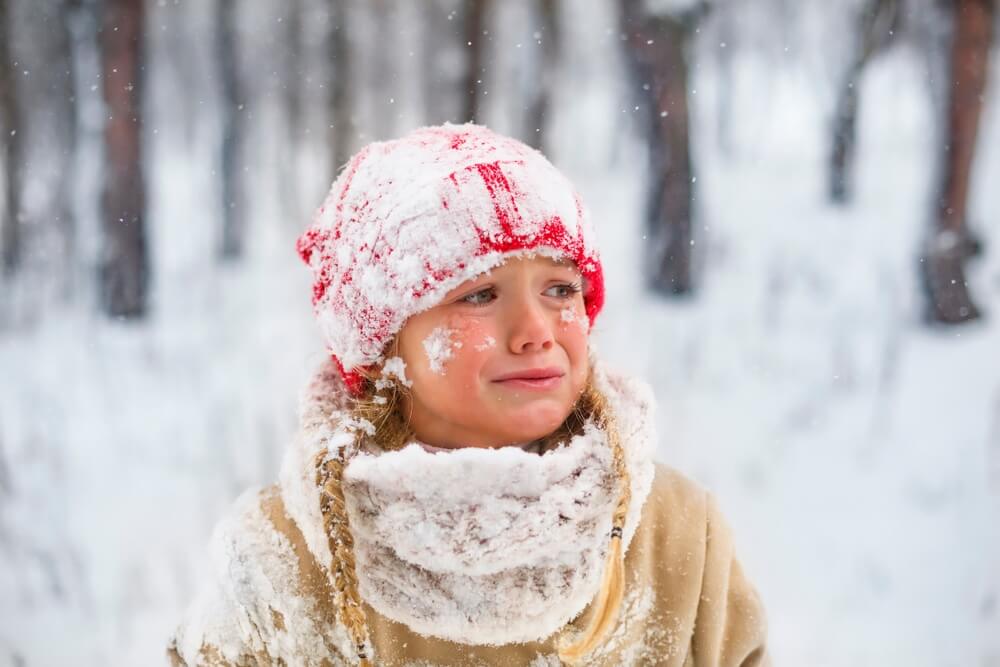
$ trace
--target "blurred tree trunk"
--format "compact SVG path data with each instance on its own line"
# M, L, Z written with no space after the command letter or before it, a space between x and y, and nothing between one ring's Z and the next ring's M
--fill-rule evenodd
M149 276L149 268L145 221L145 188L141 150L142 120L140 104L143 80L143 48L144 14L142 0L105 0L103 23L100 36L103 88L108 116L105 127L106 173L102 196L102 214L103 248L99 278L102 307L111 316L133 318L142 316L146 313Z
M719 48L715 50L718 66L718 86L716 128L717 140L721 153L727 157L732 157L734 148L732 126L734 93L733 56L736 45L738 29L733 2L727 2L715 11L719 34Z
M398 93L394 47L394 41L398 41L398 3L394 0L368 0L365 5L370 14L366 17L373 32L374 43L383 46L368 50L366 54L370 64L370 78L367 83L367 89L374 98L376 103L365 121L365 129L372 132L376 140L385 140L393 137L395 133L398 106L393 102Z
M7 0L0 0L0 161L3 165L4 175L4 207L0 212L0 247L2 254L0 261L4 275L9 277L15 273L21 262L21 220L20 199L24 162L23 138L25 133L21 129L21 117L17 102L17 68L11 48L11 44L14 28Z
M0 48L0 123L3 127L0 145L4 158L6 212L0 212L0 244L3 250L2 269L6 276L23 275L30 286L33 304L24 312L28 313L45 307L43 295L53 294L64 297L73 289L72 268L76 238L73 210L77 134L74 57L70 23L78 18L75 0L47 0L31 3L4 3L0 8L0 22L3 26Z
M295 224L301 220L303 199L300 192L299 160L305 125L303 94L304 82L307 76L303 40L303 0L286 0L286 13L284 19L286 31L282 51L284 77L281 84L284 88L285 116L287 141L282 144L280 153L281 175L281 195L285 216Z
M889 47L899 27L902 14L900 0L869 0L859 15L855 33L856 49L839 89L833 121L832 144L830 159L829 195L835 203L845 203L850 199L855 159L857 114L860 79L866 66L875 56Z
M240 158L245 147L246 125L246 92L239 65L236 24L237 16L235 0L218 0L216 7L216 39L221 81L222 126L221 169L223 211L219 255L224 260L235 259L242 256L245 244L246 212L245 172Z
M460 87L464 85L465 75L462 68L467 48L465 41L460 41L464 36L464 28L457 19L461 5L459 0L429 0L423 4L423 34L422 57L425 78L425 117L428 124L439 124L445 121L459 121L466 98L464 94L459 95Z
M481 122L480 115L480 92L484 68L483 57L483 47L486 40L485 30L488 0L468 0L465 4L464 30L466 51L465 74L463 84L463 91L465 95L465 102L463 110L463 120Z
M55 34L51 63L58 68L54 74L56 78L51 92L52 104L52 126L60 138L58 150L60 167L50 205L51 217L59 228L54 232L61 245L58 261L65 261L65 267L60 278L65 292L74 288L69 260L76 255L77 231L74 217L73 196L78 137L75 59L73 51L73 39L70 21L75 20L82 9L80 0L60 0L56 3Z
M705 2L680 15L649 13L638 0L623 0L621 18L625 40L626 57L641 107L645 108L645 135L648 142L650 159L650 187L646 218L649 231L650 285L661 293L676 295L687 294L693 290L691 251L693 240L695 177L690 145L687 50L696 27L709 8Z
M954 26L951 51L946 129L940 158L942 162L934 218L934 229L921 262L927 302L927 316L929 320L949 324L959 323L978 318L981 313L971 299L965 277L964 265L967 260L980 252L980 242L970 234L967 225L967 207L978 128L985 94L995 11L994 0L955 0L953 11Z
M328 71L332 72L328 85L328 142L333 160L334 177L348 161L354 152L357 132L354 122L351 89L351 50L347 0L331 0L330 7L331 28L328 37L328 47L329 59L332 64Z
M289 131L293 146L297 146L301 131L304 125L304 108L301 82L305 79L305 72L303 40L303 0L289 0L285 3L287 7L285 44L287 49L285 70L286 74L285 88Z
M539 17L541 40L541 53L537 79L533 90L528 113L527 139L530 144L537 149L545 151L546 120L548 116L551 91L556 83L556 71L561 44L561 37L559 27L559 9L558 0L537 0L537 13Z

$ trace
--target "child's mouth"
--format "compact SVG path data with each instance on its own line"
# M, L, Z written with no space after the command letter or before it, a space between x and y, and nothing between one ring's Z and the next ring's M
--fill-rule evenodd
M561 370L551 368L547 369L534 369L527 371L508 374L498 378L493 382L499 385L511 388L531 390L548 390L556 387L562 382L564 374Z

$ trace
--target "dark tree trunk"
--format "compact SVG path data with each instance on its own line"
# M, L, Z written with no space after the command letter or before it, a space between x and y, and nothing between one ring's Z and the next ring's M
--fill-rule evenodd
M0 243L2 271L5 276L10 277L17 271L22 259L21 209L20 205L21 185L23 181L24 150L23 139L24 135L18 103L16 64L10 47L14 30L11 23L12 17L6 0L0 0L0 152L0 159L4 167L4 209L0 209Z
M219 249L220 257L227 260L242 257L245 243L245 223L247 214L244 185L245 179L240 159L244 146L246 131L246 96L239 65L236 25L236 0L219 0L216 9L216 22L217 48L221 80L222 128L221 163L222 198L223 210Z
M935 228L921 262L927 301L927 319L946 324L960 323L980 317L980 311L971 299L965 277L964 262L979 252L979 242L970 235L967 226L967 206L976 141L986 85L995 7L993 0L956 0L954 8L954 27L951 53L947 116L943 149L940 154L942 167L934 220Z
M948 147L946 151L946 170L937 212L940 229L960 232L965 226L968 194L977 135L986 85L992 35L994 4L993 0L957 0L956 26L951 65L952 79L948 118Z
M144 17L142 0L106 0L100 37L104 91L108 117L105 122L106 173L102 196L102 213L103 249L99 277L102 305L107 314L117 317L136 318L146 313L149 276L148 252L145 225L145 186L142 168L141 134L142 122L140 104L143 79L143 39Z
M303 0L289 0L285 3L287 8L286 21L286 79L284 83L285 87L289 132L293 147L297 146L304 123L303 89L300 83L305 77L304 71L303 24L304 13Z
M463 110L463 120L481 122L480 115L480 93L484 73L483 50L486 40L485 31L487 8L487 0L467 0L465 7L465 18L464 29L467 58L463 87L465 102Z
M76 255L77 232L72 199L78 141L75 59L73 49L73 35L69 24L82 10L79 0L64 0L59 4L58 32L54 53L54 62L58 63L58 85L53 88L53 112L59 116L55 124L62 128L63 140L60 151L62 165L52 201L53 218L59 226L58 235L62 244L62 259L68 260ZM74 287L71 273L68 269L61 278L64 290L70 292ZM71 262L66 261L67 268Z
M626 55L631 67L634 85L645 111L650 160L650 186L646 217L649 234L650 284L657 292L674 295L688 294L693 290L692 255L695 186L695 173L690 149L687 50L689 40L707 7L703 4L689 14L679 16L646 14L637 0L625 0L622 4L623 33L626 37Z
M556 70L560 48L561 37L558 24L559 14L558 0L538 0L537 11L540 20L541 50L537 79L527 116L527 130L526 134L529 144L538 149L545 151L545 126L549 110L550 94L555 84Z
M385 45L367 51L366 56L370 63L370 77L367 82L368 90L374 94L376 102L366 118L365 129L373 133L375 139L384 140L392 137L395 131L397 107L388 101L396 96L396 68L395 59L391 44L396 37L394 30L396 23L397 2L393 0L368 0L365 6L370 15L366 17L371 27L376 44Z
M455 67L455 63L464 61L467 48L465 41L461 41L464 36L464 27L454 18L460 14L460 3L455 0L429 0L423 4L422 28L423 34L422 57L425 78L424 87L425 117L429 124L437 124L447 121L457 122L460 118L467 98L461 88L465 81L465 75Z
M333 159L334 176L347 163L354 151L357 133L354 122L351 89L351 47L350 49L347 0L332 0L330 4L331 29L328 38L328 52L332 66L327 70L333 72L328 84L329 95L328 100L328 141Z
M870 0L860 14L856 28L857 46L852 60L841 83L834 112L830 166L829 195L835 203L845 203L850 200L855 160L859 84L865 68L874 57L889 46L898 30L901 17L899 0Z
M303 0L286 0L284 48L282 52L284 77L281 83L284 89L286 142L282 143L279 160L282 202L286 218L297 222L302 216L302 200L300 196L299 158L304 128L303 81L306 77L303 44Z

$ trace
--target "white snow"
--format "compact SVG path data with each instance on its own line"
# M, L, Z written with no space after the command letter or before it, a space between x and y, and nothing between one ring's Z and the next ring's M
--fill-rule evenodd
M458 332L445 327L436 327L422 342L430 370L436 374L444 375L446 362L453 358L455 350L462 348L462 342L451 337Z
M560 316L561 322L568 326L575 325L586 332L589 328L589 319L584 312L578 312L576 308L572 307L567 307L560 310Z
M988 318L954 330L920 325L915 256L924 229L934 151L922 56L902 47L875 61L861 83L858 190L853 205L835 209L823 197L829 49L804 47L785 59L730 47L730 113L726 116L721 64L704 53L694 74L698 205L704 213L697 234L699 292L693 301L671 301L647 294L641 276L643 151L629 131L633 106L624 106L616 20L610 4L595 3L583 17L565 22L566 61L555 84L549 131L553 161L567 172L591 207L605 268L608 302L593 331L603 356L652 382L658 397L659 457L704 483L716 494L735 533L738 552L767 604L775 664L838 667L845 665L995 665L1000 659L1000 239L1000 107L1000 65L995 57L980 136L970 218L987 239L986 255L970 265L969 282ZM247 220L251 243L245 265L221 267L212 256L214 121L151 119L150 219L155 276L153 316L141 326L105 321L87 303L51 310L40 324L0 336L0 663L35 665L162 665L164 641L208 570L206 549L211 528L244 487L271 482L293 429L298 391L325 353L308 305L309 276L291 249L301 226L288 224L287 194L276 187L286 151L272 125L283 120L275 101L264 99L256 106L249 158L257 201ZM161 81L150 93L154 115L184 88ZM316 141L298 160L320 175L327 148ZM302 189L322 192L329 183L306 183ZM150 77L179 76L160 66Z
M397 356L386 359L382 366L382 377L376 380L376 388L381 389L386 388L391 382L390 378L395 377L406 387L412 386L412 382L407 378L405 370L406 368L406 362L400 357Z

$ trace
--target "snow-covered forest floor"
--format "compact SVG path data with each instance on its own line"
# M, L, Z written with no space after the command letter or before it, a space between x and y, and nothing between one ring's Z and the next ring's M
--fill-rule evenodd
M766 599L776 666L1000 666L1000 187L1000 64L997 60L982 127L971 221L987 240L986 254L971 266L970 283L987 318L959 329L933 329L921 324L915 257L926 222L933 157L931 108L918 57L903 48L874 63L863 82L856 198L847 208L825 202L825 102L805 69L747 56L734 61L729 147L719 144L719 71L709 60L693 76L700 221L696 236L700 289L693 300L668 302L643 289L641 198L645 157L622 99L620 64L609 55L618 41L594 19L570 37L572 69L557 92L552 158L578 184L593 211L604 252L609 294L594 335L602 356L652 382L659 402L659 457L715 491L734 529L743 563ZM0 333L0 665L160 665L164 640L207 569L204 547L213 524L244 486L270 482L294 427L297 392L324 352L309 309L309 280L291 245L307 220L288 217L275 188L276 167L289 157L273 134L259 129L257 192L249 257L238 266L218 267L208 247L213 197L208 142L181 140L180 130L154 118L151 144L151 223L156 276L153 317L142 325L107 322L84 303L51 312L36 329ZM315 155L302 154L299 169L311 169Z

